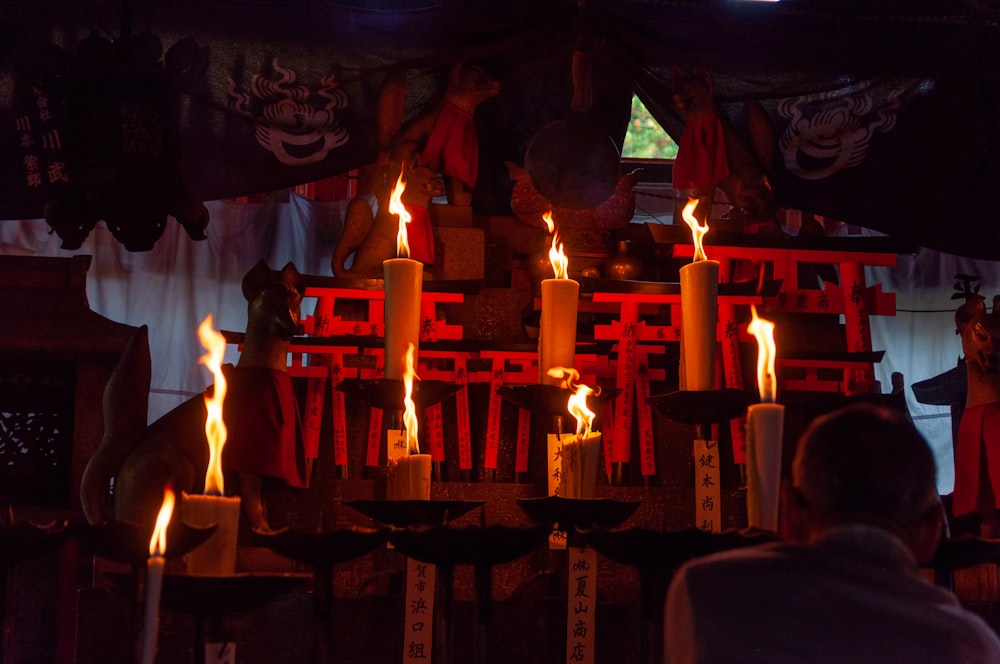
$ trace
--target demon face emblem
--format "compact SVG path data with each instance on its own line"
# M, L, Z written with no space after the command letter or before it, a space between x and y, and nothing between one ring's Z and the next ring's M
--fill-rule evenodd
M300 166L318 163L324 159L330 151L346 143L349 138L348 132L341 125L337 114L348 106L347 96L338 86L333 75L324 77L316 89L297 81L295 71L280 66L275 58L272 62L273 76L254 75L249 93L242 90L235 81L230 79L228 109L254 121L256 139L263 148L273 153L283 165Z

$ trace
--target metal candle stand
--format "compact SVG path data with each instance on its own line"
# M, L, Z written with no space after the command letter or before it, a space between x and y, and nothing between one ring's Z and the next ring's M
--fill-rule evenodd
M668 585L673 573L685 561L709 553L774 540L773 535L763 532L754 534L734 532L716 534L694 528L676 532L663 532L638 528L613 532L602 529L594 529L582 535L586 543L610 559L636 568L640 576L640 663L659 664L661 653L655 644L662 643L663 605Z
M450 521L485 505L487 501L430 500L359 500L344 503L349 507L390 528L389 540L406 555L418 560L434 564L443 571L443 580L436 585L434 647L433 660L447 664L454 662L453 613L453 568L456 563L469 561L475 549L470 543L475 531L461 531L447 527ZM478 586L483 572L477 567L477 599L483 591ZM457 560L456 556L464 553L467 559ZM454 552L448 547L461 544ZM479 556L487 555L491 551L484 551ZM489 595L489 583L484 592ZM484 578L489 579L488 567Z
M314 576L314 609L316 642L314 659L319 664L330 664L334 661L332 638L334 625L333 616L333 570L336 564L350 561L367 553L387 540L389 530L354 527L322 532L305 532L287 531L269 535L255 535L255 543L265 546L278 554L311 565Z
M73 524L67 529L77 539L89 553L113 562L129 565L131 572L126 575L110 574L120 587L131 589L133 596L131 602L133 621L139 614L147 591L146 562L149 556L149 544L152 528L119 521L95 525ZM167 528L167 546L163 556L168 561L179 559L205 542L217 530L215 525L205 528L196 528L188 525L179 519L172 519ZM176 596L179 591L174 587L179 575L166 574L164 578L164 587L161 603L168 606L167 595ZM203 620L197 620L196 625L195 645L203 643ZM203 650L195 647L195 663L202 664L204 655Z
M355 396L366 402L371 407L378 408L393 415L395 422L393 426L397 426L401 423L405 390L404 381L396 379L379 378L381 379L344 379L336 385L335 389ZM438 380L418 380L414 382L412 397L416 408L420 412L427 408L443 401L459 390L461 386L457 384ZM441 462L437 461L432 464L433 479L438 481L442 480Z
M438 612L439 619L435 634L435 660L450 664L454 663L454 623L453 619L454 587L453 573L456 565L467 564L474 567L474 615L473 664L485 664L489 645L489 626L492 616L491 603L492 569L494 565L515 560L535 549L545 541L549 530L542 528L518 528L496 525L487 527L452 528L447 526L399 529L390 533L390 541L405 554L417 560L435 565L443 577L438 584L439 603Z
M641 505L640 501L623 501L605 498L589 499L570 498L554 495L540 498L526 499L518 499L518 505L533 522L549 531L557 530L565 532L567 551L551 551L550 562L553 566L551 573L561 570L569 566L568 547L583 548L587 546L585 534L594 529L614 529L629 519Z
M503 385L499 389L499 395L515 406L530 411L535 415L545 417L552 423L553 433L563 433L564 418L568 416L568 400L573 393L572 390L556 385L538 383L538 384ZM606 401L612 401L622 391L618 389L601 389L599 393L588 396L588 402L595 404L595 411L599 412Z

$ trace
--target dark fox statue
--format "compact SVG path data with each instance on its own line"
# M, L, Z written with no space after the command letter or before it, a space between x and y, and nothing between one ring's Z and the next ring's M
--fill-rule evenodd
M242 290L248 302L248 318L243 348L237 365L224 367L228 388L223 415L229 434L223 454L227 495L235 495L228 487L235 480L248 523L255 532L272 533L261 491L264 476L280 477L293 487L308 484L296 403L286 369L289 340L300 329L300 306L304 290L302 279L292 262L276 274L262 260L243 277ZM204 396L198 394L146 427L150 371L147 327L138 328L106 386L103 403L105 432L81 479L81 504L88 522L101 523L117 520L151 527L161 504L165 485L189 494L203 493L208 457L208 445L205 431L206 409ZM110 491L113 477L113 501Z

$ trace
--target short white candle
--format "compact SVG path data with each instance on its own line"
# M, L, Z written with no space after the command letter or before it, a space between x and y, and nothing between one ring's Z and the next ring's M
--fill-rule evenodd
M561 452L560 481L560 495L567 498L592 499L595 495L602 436L600 432L592 432L585 434L571 434L562 436L563 443Z
M430 500L431 472L431 454L404 454L389 463L387 481L387 500Z
M184 556L185 570L188 575L212 576L232 576L235 572L241 501L240 497L230 497L184 493L181 507L182 521L193 528L206 528L216 524L216 529L207 540Z

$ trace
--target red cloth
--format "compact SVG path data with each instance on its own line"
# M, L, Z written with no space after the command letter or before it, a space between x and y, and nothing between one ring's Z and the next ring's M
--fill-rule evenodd
M965 408L960 420L955 453L955 481L952 506L953 514L959 516L975 512L986 513L1000 507L997 499L1000 495L1000 402Z
M453 104L445 100L421 154L421 163L462 182L470 189L474 189L477 181L478 169L478 138L471 113L462 110Z
M228 434L223 453L223 470L252 473L283 479L289 486L301 488L308 487L309 482L297 400L293 388L291 378L287 372L265 368L250 368L225 365L223 369L227 382L227 392L224 403L224 418Z
M673 168L673 188L678 189L698 189L716 186L730 174L721 120L717 113L712 113L687 123L683 130Z
M410 222L406 225L407 237L409 248L409 258L428 264L433 264L435 260L435 249L433 231L428 208L412 204L404 205L411 216Z

